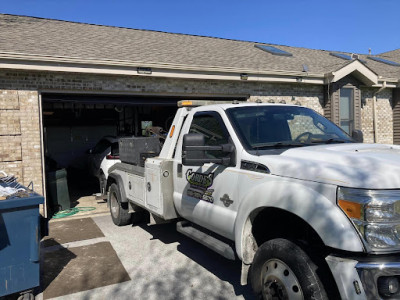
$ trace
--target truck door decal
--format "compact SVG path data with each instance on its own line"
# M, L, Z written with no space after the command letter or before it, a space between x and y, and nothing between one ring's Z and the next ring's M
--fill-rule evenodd
M212 186L214 177L214 173L207 174L195 172L194 173L192 169L188 169L186 173L186 179L190 185L190 187L187 192L188 196L211 203L215 202L212 195L214 190L208 188Z
M214 173L207 174L194 172L193 173L192 169L188 169L186 173L186 178L192 187L197 187L203 189L208 189L213 183Z
M224 194L223 197L220 198L220 199L223 203L226 206L224 207L229 207L233 202L233 200L231 200L228 194Z

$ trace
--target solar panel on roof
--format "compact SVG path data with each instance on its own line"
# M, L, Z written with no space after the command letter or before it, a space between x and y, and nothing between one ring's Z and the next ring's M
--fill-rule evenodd
M368 56L367 58L372 60L384 63L389 65L396 66L400 66L400 64L399 63L388 60L378 57Z
M348 60L352 60L352 57L349 55L342 53L331 52L330 55L343 59Z
M269 46L265 45L255 44L255 47L272 54L274 55L285 56L293 56L292 54L288 52L277 48L273 46Z

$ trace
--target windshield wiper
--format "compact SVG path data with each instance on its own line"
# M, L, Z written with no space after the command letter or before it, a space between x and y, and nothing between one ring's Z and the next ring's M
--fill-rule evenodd
M309 142L312 144L317 144L322 143L326 144L337 143L347 143L352 141L350 141L341 139L337 139L332 138L325 140L320 139L322 140L316 140Z
M300 147L305 146L307 145L299 142L273 142L271 143L267 143L257 144L256 146L252 146L253 149L257 149L258 150L262 149L275 148L295 147Z

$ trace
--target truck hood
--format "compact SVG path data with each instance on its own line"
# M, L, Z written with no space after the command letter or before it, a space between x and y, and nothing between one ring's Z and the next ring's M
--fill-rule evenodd
M376 144L341 144L310 146L298 148L293 148L285 151L278 155L263 155L259 156L258 162L263 164L269 168L272 174L280 176L350 187L374 189L400 189L400 146Z

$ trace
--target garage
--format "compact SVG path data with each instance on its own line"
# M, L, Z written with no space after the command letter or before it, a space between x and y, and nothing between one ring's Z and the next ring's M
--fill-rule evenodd
M42 129L46 188L47 210L50 215L70 208L94 210L94 214L108 211L104 198L104 186L102 185L108 173L107 168L113 164L119 162L118 143L119 138L134 136L159 136L161 144L169 129L177 109L177 102L188 98L180 96L148 96L100 94L48 93L42 93ZM225 97L220 95L206 99L222 100L237 100L242 98ZM194 99L205 99L204 97L190 97Z
M75 207L94 207L96 211L104 212L107 208L100 196L100 179L104 180L103 160L107 160L108 165L118 162L118 139L122 137L159 135L161 143L169 128L176 113L178 97L145 97L124 95L76 94L61 94L43 93L42 98L42 114L46 185L47 207L49 214Z

